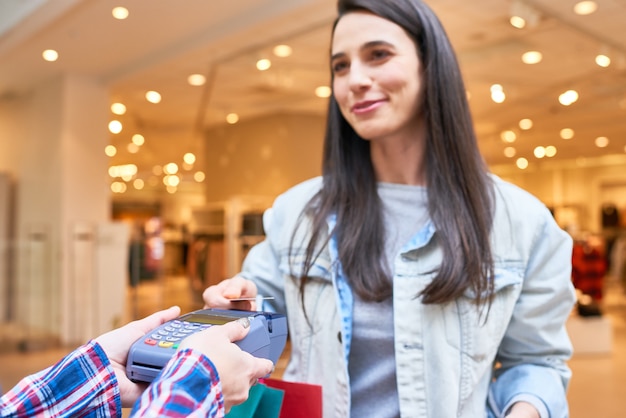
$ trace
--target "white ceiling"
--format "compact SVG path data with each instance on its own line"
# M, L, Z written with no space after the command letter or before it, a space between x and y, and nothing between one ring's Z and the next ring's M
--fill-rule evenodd
M35 86L63 73L92 76L109 86L112 101L124 102L129 112L122 118L153 129L188 129L196 132L223 123L227 113L238 112L241 121L265 114L280 112L306 112L324 115L327 100L314 97L315 87L328 84L327 58L330 29L335 13L335 0L117 0L0 0L0 100L23 94ZM536 146L556 145L558 152L553 161L626 154L626 0L598 0L599 10L584 18L573 13L574 0L522 0L539 14L537 25L518 30L508 24L512 0L432 0L428 2L439 15L456 48L465 77L481 147L488 164L513 164L514 159L504 157L500 132L509 128L518 131L517 154L537 163L532 154ZM271 47L282 42L294 48L290 58L274 58L271 69L261 73L254 68L257 58L271 57ZM579 91L580 101L566 108L558 103L558 96L569 88ZM531 49L543 52L543 62L532 66L521 63L521 54ZM490 85L501 83L508 98L500 105L490 100ZM190 87L185 80L193 72L207 75L209 82L203 87ZM124 22L111 18L112 6L126 6L131 14ZM54 64L42 61L41 52L49 47L58 50L61 58ZM146 90L158 90L164 98L158 105L147 103L143 97ZM601 51L613 58L609 68L598 67L593 59ZM535 121L532 130L521 132L516 123L524 117ZM576 136L567 142L558 136L562 128L574 128ZM164 164L169 157L152 154L144 164ZM600 150L593 143L599 135L609 138L609 146ZM147 160L139 152L131 158ZM112 136L112 143L123 139Z

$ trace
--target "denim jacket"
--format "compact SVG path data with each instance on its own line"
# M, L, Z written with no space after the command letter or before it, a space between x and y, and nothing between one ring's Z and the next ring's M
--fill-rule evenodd
M540 411L541 417L568 417L566 390L571 373L566 363L573 351L564 324L574 305L575 295L570 276L572 240L556 223L544 204L526 192L494 176L495 198L495 217L491 240L495 266L495 297L488 311L473 304L471 291L453 302L433 305L422 304L417 296L433 277L433 272L443 261L435 227L430 220L405 246L395 260L393 289L394 331L397 383L401 417L472 417L503 417L510 405L519 400L531 402ZM252 249L246 258L241 276L254 281L260 294L276 297L259 308L287 313L292 350L284 379L322 385L324 418L344 418L350 416L350 389L348 362L351 339L353 296L337 257L336 242L332 239L321 251L310 274L303 301L299 293L299 280L292 275L302 264L309 233L307 221L298 220L303 207L322 185L321 178L315 178L296 186L280 196L264 216L266 239ZM294 251L288 254L295 228ZM328 219L328 228L332 230L334 219Z

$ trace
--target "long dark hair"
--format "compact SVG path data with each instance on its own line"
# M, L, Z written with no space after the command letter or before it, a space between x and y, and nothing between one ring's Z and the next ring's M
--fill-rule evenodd
M397 24L414 40L423 69L422 81L424 86L423 112L427 129L424 161L428 195L428 212L436 228L436 238L442 249L444 261L435 273L434 279L421 293L423 303L444 303L454 300L468 290L472 290L477 303L489 301L493 290L493 261L490 243L490 234L493 218L493 189L486 165L479 151L460 70L455 54L444 29L435 14L421 0L338 0L338 20L344 15L353 11L368 11ZM382 208L370 155L370 145L357 134L343 117L335 99L330 97L323 156L323 187L306 206L303 216L308 217L312 228L300 281L300 292L303 299L307 276L319 251L328 241L327 220L330 215L336 215L335 233L342 268L352 289L364 299L374 301L384 300L392 294L392 282L384 261L384 233Z

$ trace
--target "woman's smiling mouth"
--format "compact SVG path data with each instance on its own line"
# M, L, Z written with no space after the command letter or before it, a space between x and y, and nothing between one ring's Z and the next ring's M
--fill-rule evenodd
M381 106L384 102L384 100L369 100L365 101L360 101L353 105L351 109L352 113L359 115L367 113L372 111L376 109Z

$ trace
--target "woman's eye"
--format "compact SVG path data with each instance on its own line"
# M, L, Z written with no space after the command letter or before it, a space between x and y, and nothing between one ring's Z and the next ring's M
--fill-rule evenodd
M332 69L334 73L339 73L346 69L348 66L349 65L345 62L337 62L332 64Z
M387 58L390 54L389 51L385 50L373 50L371 54L372 59L377 60L383 59Z

